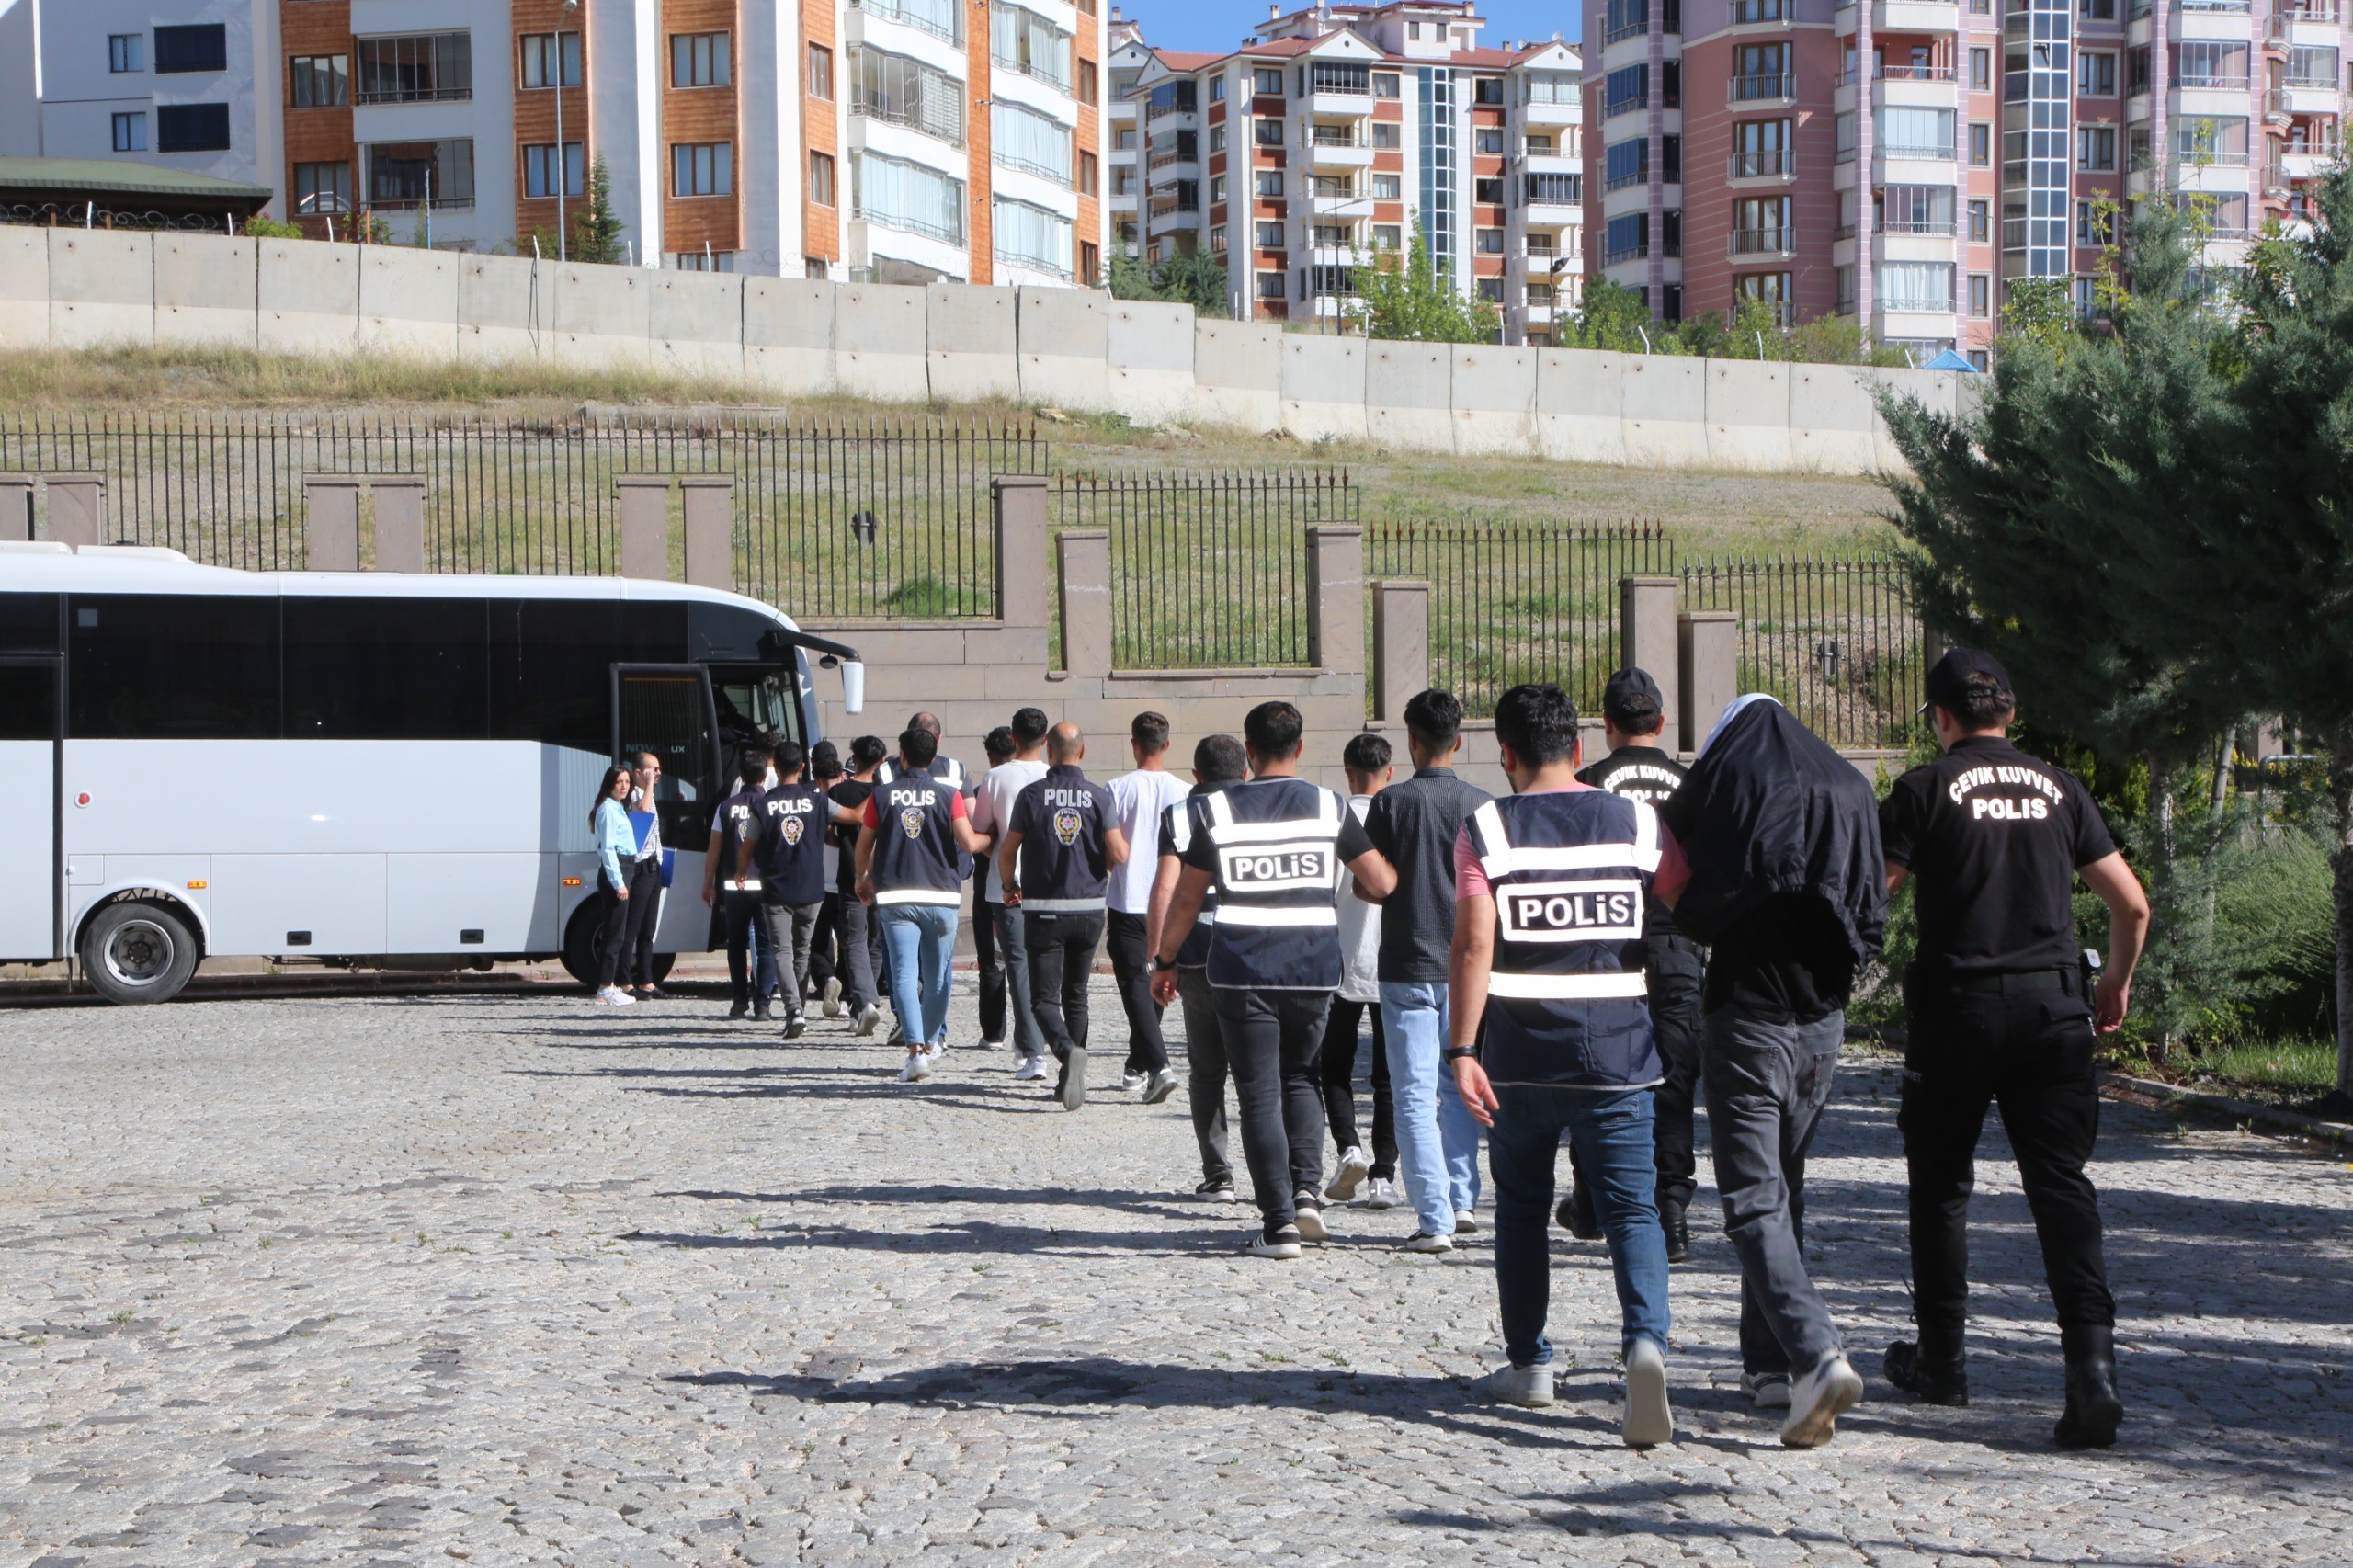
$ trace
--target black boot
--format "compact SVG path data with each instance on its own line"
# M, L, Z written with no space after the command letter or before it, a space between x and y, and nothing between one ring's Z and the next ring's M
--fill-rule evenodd
M2075 1449L2111 1447L2124 1411L2116 1386L2112 1328L2102 1324L2062 1327L2065 1359L2066 1409L2055 1426L2054 1437L2060 1447Z
M1582 1183L1573 1181L1571 1191L1558 1206L1555 1216L1558 1222L1576 1239L1586 1241L1602 1240L1603 1231L1597 1215L1590 1192Z
M1663 1198L1657 1205L1665 1239L1667 1261L1671 1264L1681 1264L1688 1260L1689 1253L1689 1232L1685 1206Z
M1884 1356L1883 1372L1889 1383L1927 1403L1949 1406L1966 1406L1968 1399L1964 1356L1957 1347L1949 1354L1932 1354L1918 1344L1903 1340L1891 1346Z

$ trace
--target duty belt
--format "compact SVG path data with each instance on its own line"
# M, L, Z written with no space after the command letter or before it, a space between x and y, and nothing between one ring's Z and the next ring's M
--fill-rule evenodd
M1928 983L1928 989L1949 993L2023 995L2060 994L2075 994L2079 993L2080 980L2075 972L2062 970L2040 971L1952 977Z

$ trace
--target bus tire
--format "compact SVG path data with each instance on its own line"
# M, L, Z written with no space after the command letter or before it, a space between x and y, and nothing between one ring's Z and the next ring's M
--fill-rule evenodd
M569 921L560 959L567 973L578 983L595 990L601 971L605 919L610 906L604 899L592 899L583 903ZM666 977L676 961L675 954L658 953L653 957L653 978L656 983Z
M77 950L83 971L94 988L108 1000L123 1006L166 1002L181 991L194 972L199 956L197 937L184 917L161 903L127 900L103 907L85 926Z

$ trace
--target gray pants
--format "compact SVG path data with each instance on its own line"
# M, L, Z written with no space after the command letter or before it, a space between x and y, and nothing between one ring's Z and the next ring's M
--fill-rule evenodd
M1185 1028L1189 1109L1201 1157L1204 1180L1213 1185L1231 1186L1233 1180L1226 1108L1229 1068L1222 1035L1204 969L1187 968L1177 971L1178 997Z
M1708 1013L1703 1022L1704 1074L1715 1175L1725 1215L1726 1234L1735 1247L1744 1278L1740 1333L1745 1372L1802 1374L1842 1346L1825 1304L1806 1274L1802 1251L1804 1168L1807 1153L1830 1095L1844 1029L1843 1012L1806 1024L1770 1021L1730 1006Z
M1015 1052L1018 1058L1044 1057L1047 1053L1046 1041L1032 1010L1032 987L1027 953L1025 913L1017 905L1009 907L1002 903L987 903L983 906L993 922L998 960L1005 965Z
M779 993L789 1017L802 1015L810 970L812 941L816 924L824 906L822 902L804 904L764 903L761 913L767 924L776 961Z

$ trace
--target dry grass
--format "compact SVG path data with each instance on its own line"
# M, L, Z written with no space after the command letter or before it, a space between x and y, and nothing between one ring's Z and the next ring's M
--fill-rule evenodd
M1749 551L1776 554L1885 542L1884 491L1871 479L1813 475L1648 470L1495 457L1458 458L1334 442L1305 447L1287 437L1140 428L1118 418L1082 417L1047 425L1058 469L1118 472L1144 469L1245 469L1313 464L1347 467L1361 491L1365 521L1471 513L1530 520L1664 522L1688 558ZM82 351L43 349L0 352L0 410L282 412L313 408L537 421L567 418L587 403L654 409L774 406L772 395L743 381L648 371L597 370L522 363L488 364L401 356L283 356L210 347L127 347ZM884 405L813 399L791 405L794 416L852 419L905 412ZM1002 403L939 411L974 421L1031 417L1039 411Z

